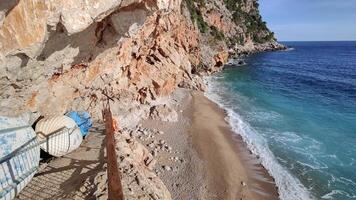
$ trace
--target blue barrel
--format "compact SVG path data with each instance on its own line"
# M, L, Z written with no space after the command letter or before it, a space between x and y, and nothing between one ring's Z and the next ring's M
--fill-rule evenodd
M21 119L19 118L0 117L0 187L0 199L13 199L28 183L32 178L38 169L40 157L40 148L34 131L31 126Z

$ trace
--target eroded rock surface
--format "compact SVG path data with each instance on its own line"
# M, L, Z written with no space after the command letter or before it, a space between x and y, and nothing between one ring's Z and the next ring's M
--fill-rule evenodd
M198 45L199 40L197 31L187 23L185 19L175 7L171 8L175 2L148 2L134 1L130 2L100 1L93 4L74 1L70 1L65 7L57 8L59 1L47 2L33 1L31 6L20 2L6 17L3 24L0 28L1 60L5 67L1 67L1 114L15 115L26 110L39 111L44 115L63 113L71 109L87 109L95 108L103 97L101 93L104 88L108 88L111 95L122 104L129 103L128 108L133 108L129 102L134 101L144 104L157 98L171 93L180 82L191 79L191 65L198 63L199 50ZM15 23L17 18L26 15L34 15L31 20L27 19L20 24ZM85 10L74 14L67 14L79 10ZM94 12L91 8L92 4L97 8ZM25 34L31 32L33 36ZM92 109L94 115L97 110Z
M169 105L165 104L163 105L158 105L151 107L150 112L150 118L153 119L169 122L174 122L178 121L178 115L174 108L171 108Z

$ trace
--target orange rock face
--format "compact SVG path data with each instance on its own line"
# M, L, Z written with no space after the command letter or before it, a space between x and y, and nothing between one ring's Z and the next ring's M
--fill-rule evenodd
M72 24L70 29L66 22L59 23L55 31L46 36L48 19L54 20L57 9L56 4L32 0L28 0L34 3L30 5L21 2L14 7L6 17L0 31L0 41L4 41L1 47L1 54L6 54L17 49L30 58L28 65L42 65L50 71L52 64L61 66L48 76L44 75L40 76L42 81L32 85L26 85L25 90L17 92L25 98L18 112L22 112L28 109L40 111L44 115L58 114L79 107L83 109L94 108L104 97L101 91L105 89L109 90L114 99L127 101L138 101L144 104L171 93L182 81L189 82L191 78L192 65L197 65L200 59L199 34L195 28L187 22L187 18L182 15L176 6L181 2L169 1L143 4L110 10L102 11L106 15L101 22L90 24L84 32L74 33L74 30L81 30L86 22L85 18ZM82 14L90 13L85 4L76 5L74 1L65 6L61 12L70 12L72 8L80 8L84 9ZM73 56L73 60L68 67L61 63L61 59L57 59L53 62L49 62L54 55L67 58ZM78 40L78 48L72 44L57 48L67 40L74 43ZM41 49L56 49L60 50L49 55L48 50L40 52ZM43 62L38 62L40 56L48 54ZM36 48L32 55L28 54L27 49L33 50L32 46ZM132 15L138 15L131 19L126 17L128 12ZM27 75L31 77L34 72L30 70ZM35 21L25 17L30 14ZM161 11L160 7L170 9ZM19 25L23 28L13 28ZM116 14L107 14L114 11ZM43 74L49 73L44 70ZM25 79L24 83L30 80ZM93 96L97 98L93 101Z
M223 18L225 17L216 10L212 10L209 12L207 12L206 17L207 23L214 26L219 30L226 34L230 33L232 31L233 27L232 22L226 19Z
M107 90L115 101L126 102L129 110L132 101L148 104L171 93L177 86L203 90L205 85L198 74L212 73L221 69L228 57L228 43L208 34L201 34L196 26L196 22L192 22L189 12L181 0L88 0L84 1L70 0L22 0L2 7L0 11L0 86L2 90L0 96L0 112L4 115L17 115L27 110L38 111L45 115L60 114L72 109L92 110L101 115L97 110L101 100L108 98L102 95L102 90ZM232 15L221 0L212 1L208 0L205 6L198 8L209 29L213 26L224 34L224 38L233 38L243 32L245 26L239 26L232 21ZM243 9L252 13L255 0L247 0ZM247 50L257 48L252 41L245 46Z
M222 51L220 52L214 56L214 60L217 66L221 66L225 63L227 62L229 55L226 51Z
M38 49L41 42L45 40L46 18L48 8L45 1L39 0L34 0L30 2L28 1L20 1L9 13L0 28L0 56L1 54L5 55L18 49L29 48L34 48L33 52Z

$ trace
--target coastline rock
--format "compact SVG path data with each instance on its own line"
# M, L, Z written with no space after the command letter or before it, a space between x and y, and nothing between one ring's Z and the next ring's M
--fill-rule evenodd
M166 104L162 105L158 105L151 107L150 111L150 115L149 115L151 119L159 120L167 122L177 122L178 120L178 115L174 108L172 108Z
M206 91L206 86L204 82L203 81L202 77L198 75L192 74L191 79L188 80L184 79L178 84L178 87L183 88L195 90L202 91Z

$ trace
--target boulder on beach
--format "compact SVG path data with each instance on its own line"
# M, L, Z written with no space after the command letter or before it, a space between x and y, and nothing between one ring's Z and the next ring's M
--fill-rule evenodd
M177 122L178 120L178 115L176 111L168 105L166 104L162 105L159 105L151 107L150 112L150 118L152 119L164 121L169 122Z

